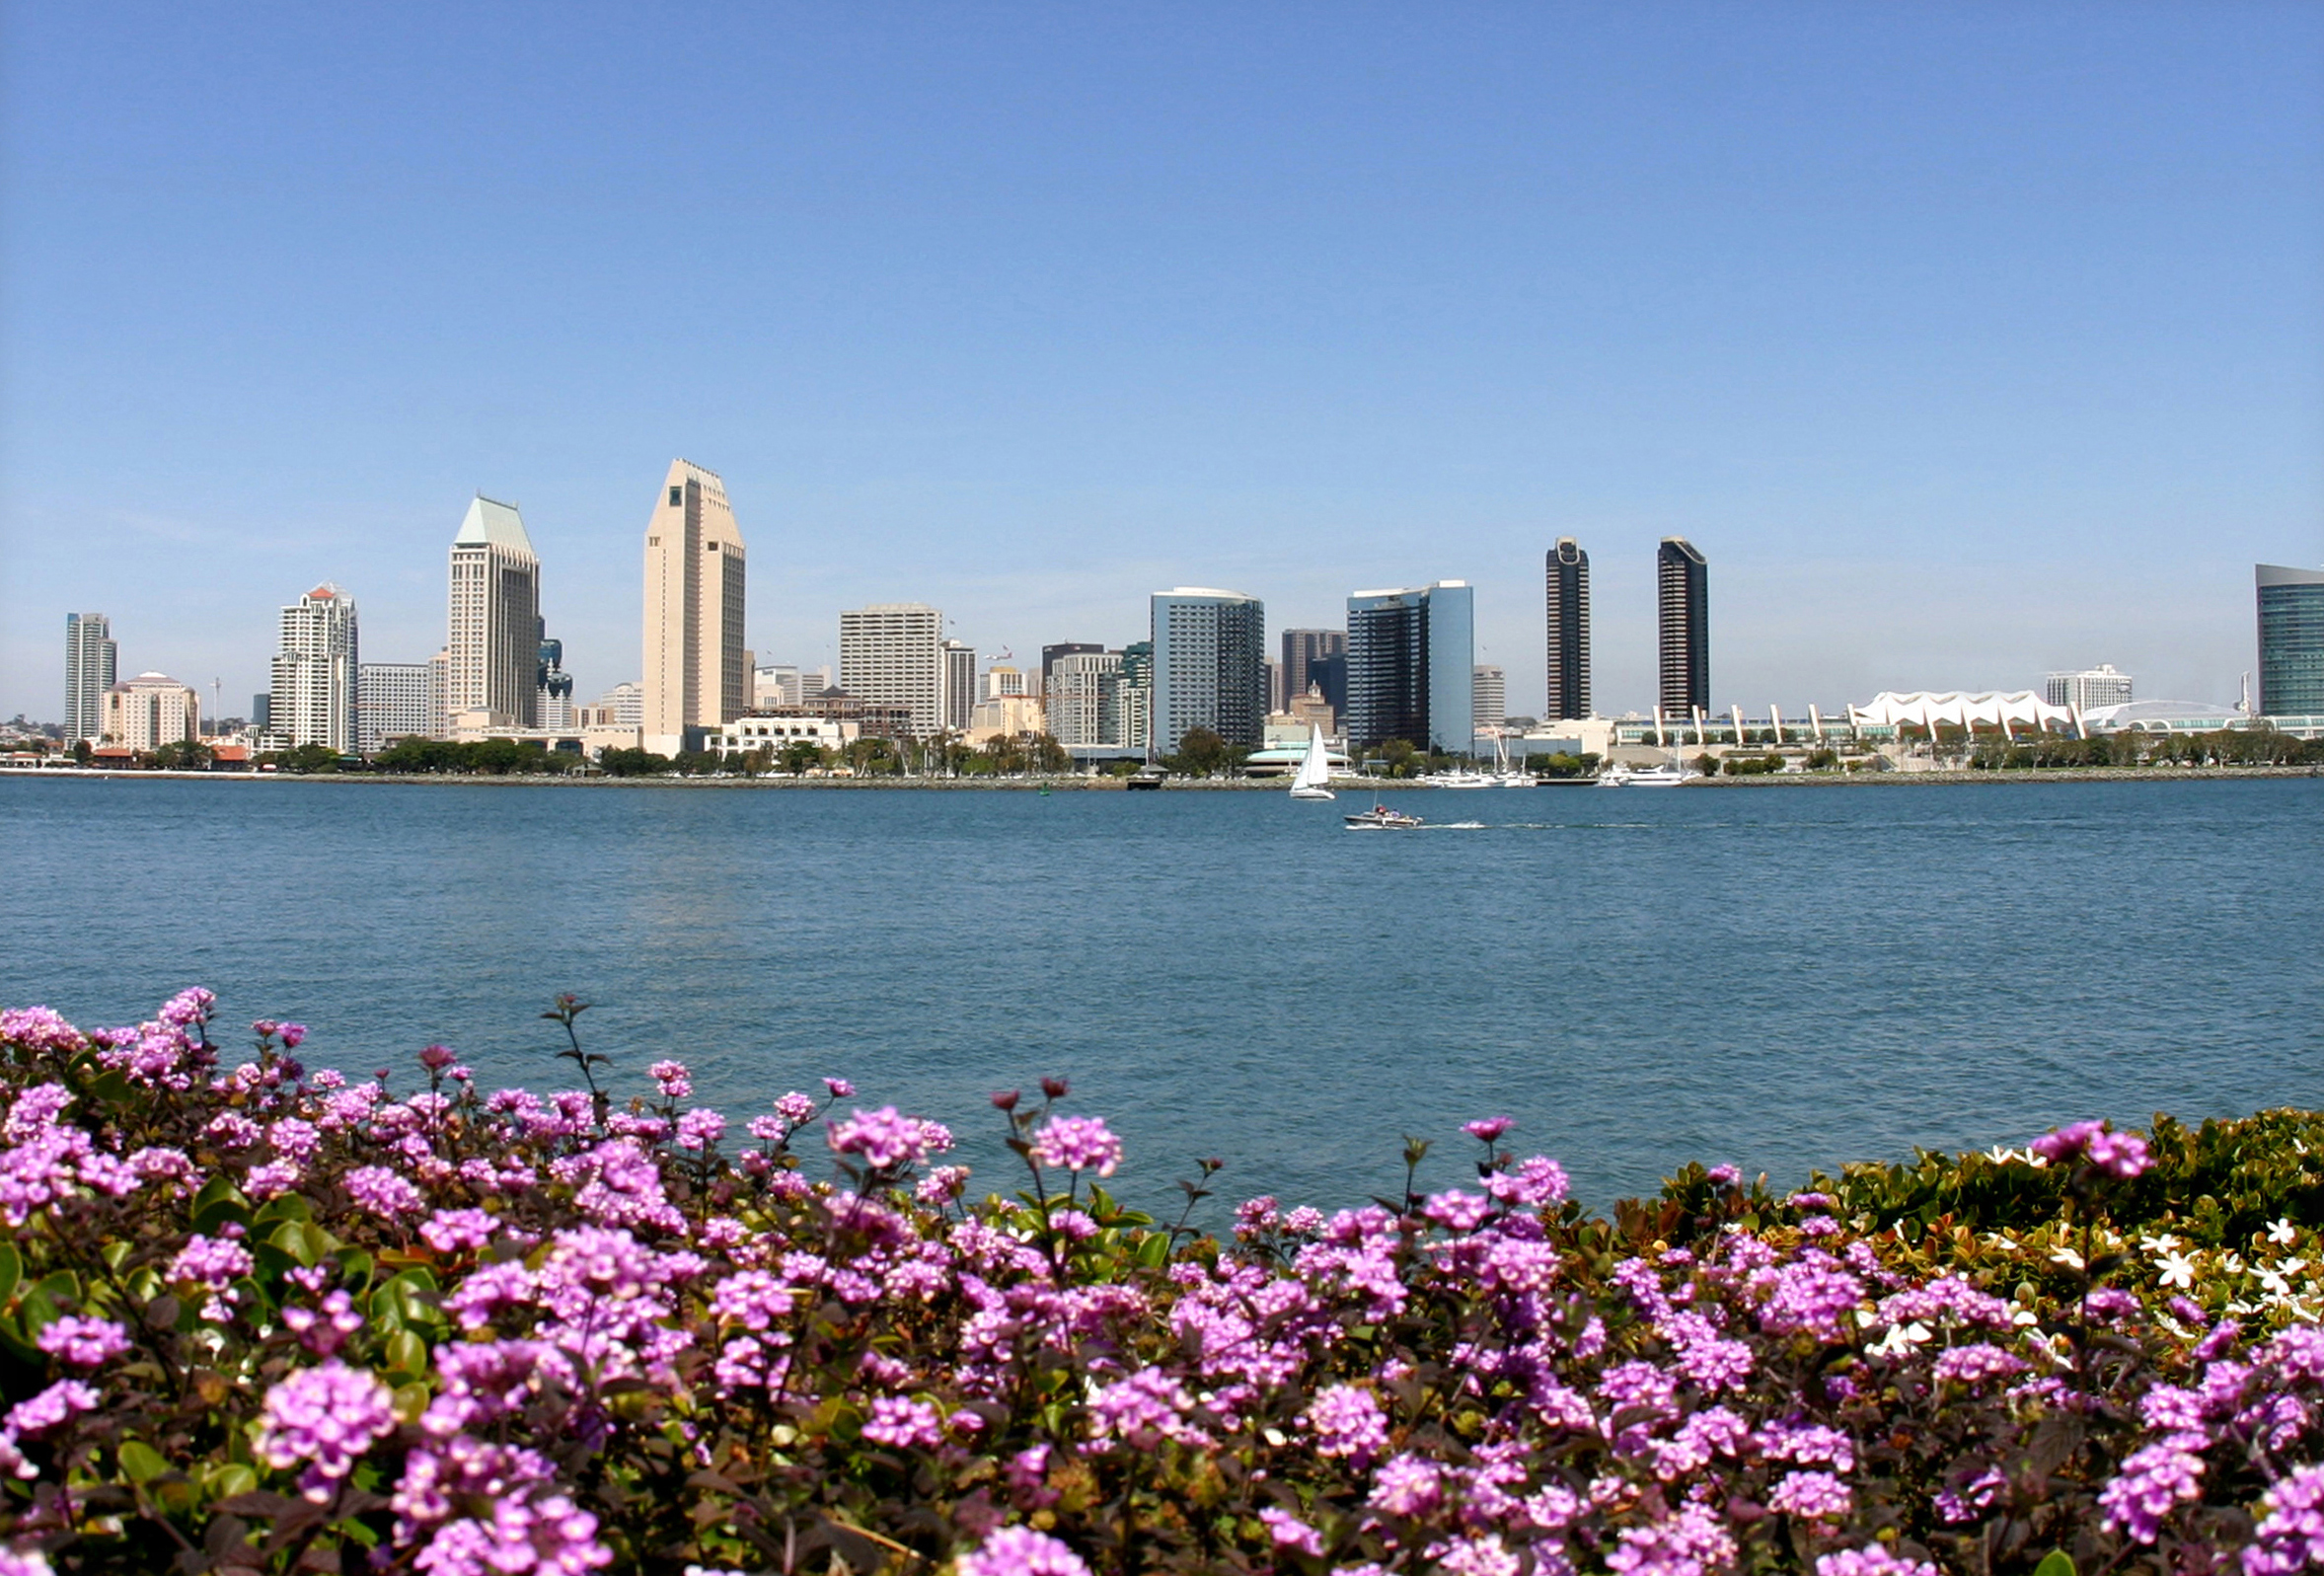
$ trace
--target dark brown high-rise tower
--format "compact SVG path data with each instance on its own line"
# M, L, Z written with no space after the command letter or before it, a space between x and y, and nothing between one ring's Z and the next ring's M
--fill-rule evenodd
M1583 718L1592 715L1589 560L1574 538L1561 538L1546 556L1546 596L1547 701L1544 718L1554 720Z
M1697 708L1707 711L1710 706L1707 596L1707 564L1703 555L1683 538L1664 538L1658 552L1659 703L1666 715L1690 716Z

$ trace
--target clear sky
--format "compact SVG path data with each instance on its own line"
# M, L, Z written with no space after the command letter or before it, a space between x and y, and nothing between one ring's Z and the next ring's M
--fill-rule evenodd
M279 605L326 578L356 597L367 660L420 660L442 643L446 550L473 491L518 501L545 564L543 606L586 697L639 672L640 533L673 455L722 474L750 550L749 634L763 660L827 660L841 608L882 599L937 602L982 651L1144 637L1148 592L1184 582L1262 595L1271 628L1339 624L1350 589L1462 577L1478 585L1479 659L1506 666L1513 712L1541 705L1541 553L1568 533L1593 557L1600 709L1651 704L1655 540L1685 534L1711 563L1714 702L1828 707L1886 688L2026 687L2049 668L2114 661L2150 697L2228 700L2253 660L2252 563L2324 563L2324 7L2316 4L1365 4L287 5L12 0L0 54L0 714L60 715L64 614L109 613L125 666L223 684L234 714L263 683Z

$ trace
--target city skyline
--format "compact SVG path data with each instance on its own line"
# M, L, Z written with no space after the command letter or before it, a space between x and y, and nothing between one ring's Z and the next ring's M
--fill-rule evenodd
M565 38L499 96L456 92L475 59L536 36L490 16L173 20L98 3L22 9L4 48L17 103L4 203L0 444L41 460L0 476L0 712L48 713L59 688L53 618L101 607L125 638L122 661L243 696L262 688L282 587L337 580L363 602L366 649L418 660L434 649L443 506L478 489L519 499L556 570L553 609L581 695L640 676L607 630L636 622L637 478L680 451L716 457L782 581L751 604L747 647L807 666L833 661L831 612L907 595L959 611L958 637L986 652L1140 637L1139 602L1158 584L1246 585L1285 627L1329 625L1348 589L1458 574L1476 584L1478 660L1504 667L1513 711L1540 707L1539 555L1567 535L1592 555L1596 710L1642 711L1655 699L1651 545L1682 534L1720 564L1715 705L1927 686L1995 687L2110 659L2159 693L2228 701L2254 662L2247 564L2323 563L2324 86L2301 67L2324 42L2313 8L2018 8L2007 15L1744 5L1700 16L1547 8L1422 30L1388 9L1353 6L1326 38L1286 14L1117 15L1071 29L821 13L717 23L687 113L670 116L620 88L648 30L629 21ZM648 247L640 218L696 191L720 193L729 218L683 256ZM297 61L296 91L252 96L217 90L271 60Z

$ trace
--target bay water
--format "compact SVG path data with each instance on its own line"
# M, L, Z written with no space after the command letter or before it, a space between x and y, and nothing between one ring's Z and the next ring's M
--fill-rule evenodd
M1105 1115L1129 1145L1116 1192L1169 1215L1198 1156L1225 1160L1219 1193L1337 1207L1401 1188L1404 1135L1434 1140L1424 1186L1469 1176L1465 1118L1510 1114L1520 1152L1558 1156L1593 1205L1646 1189L1684 1161L1731 1162L1789 1185L1819 1164L2009 1143L2080 1116L2195 1118L2324 1102L2324 782L2304 780L1389 792L1435 825L1413 833L1345 832L1336 806L1258 792L1035 792L80 779L0 779L0 1004L50 1004L84 1026L135 1021L185 984L216 989L229 1046L262 1014L310 1024L307 1061L413 1086L420 1046L451 1044L487 1087L571 1088L560 1030L537 1014L567 990L594 1004L579 1024L620 1097L650 1092L646 1064L672 1056L692 1066L698 1097L742 1122L782 1092L844 1075L864 1106L891 1103L953 1125L981 1188L1017 1186L988 1094L1068 1076L1074 1110Z

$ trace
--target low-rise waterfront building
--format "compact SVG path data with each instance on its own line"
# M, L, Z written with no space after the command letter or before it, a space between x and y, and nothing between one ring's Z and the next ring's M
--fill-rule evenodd
M102 738L108 744L134 754L149 753L164 744L196 741L199 736L200 713L197 694L192 688L159 672L147 672L110 686L105 696Z
M2045 678L2045 698L2048 705L2085 713L2101 709L2126 705L2134 700L2134 682L2132 676L2118 671L2109 663L2092 669L2049 673Z
M437 730L434 663L362 663L359 668L358 688L360 696L358 746L363 756L373 755L396 740L409 737L434 738Z

